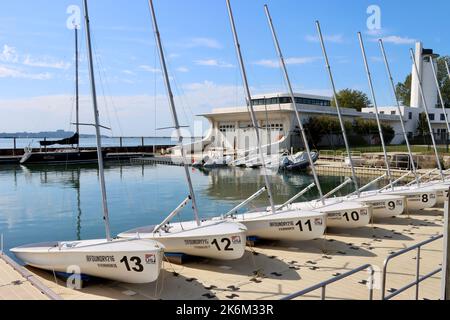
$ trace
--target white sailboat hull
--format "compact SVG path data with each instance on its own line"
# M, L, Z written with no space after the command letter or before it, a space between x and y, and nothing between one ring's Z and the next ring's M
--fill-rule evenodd
M450 182L446 181L447 182L436 182L424 183L420 185L422 186L420 187L431 188L436 191L437 199L437 205L441 205L445 204L446 200L448 199L448 195L450 187Z
M199 228L194 220L180 223L169 223L169 229L161 230L154 234L154 226L143 227L121 233L118 238L131 238L150 239L155 240L163 244L167 253L181 254L218 260L236 260L242 258L245 252L246 242L246 226L237 223L225 221L204 221Z
M282 241L306 241L320 238L324 235L326 228L326 215L318 212L293 210L289 211L283 211L274 214L265 211L257 212L252 212L240 215L234 215L231 219L244 225L248 228L247 236L252 237L256 237L262 239Z
M42 243L19 247L11 250L16 256L26 264L30 266L45 270L70 274L77 273L121 282L138 284L155 282L158 278L160 273L162 261L162 253L163 247L158 243L153 241L137 240L114 240L110 242L104 239L99 240L91 240L83 241Z
M320 201L315 201L299 203L295 203L287 207L292 210L306 210L324 213L327 217L326 223L327 227L336 228L358 228L366 226L370 224L372 217L372 209L371 207L360 202L352 201L344 201L326 200L324 206Z
M354 196L346 198L335 198L337 199L344 200L346 199L360 202L371 207L373 216L376 219L386 218L400 216L405 212L406 208L406 199L404 196L396 195L390 195L374 194L371 196L366 195L362 197Z
M437 203L437 192L428 188L421 188L413 187L415 188L401 187L394 189L394 191L388 190L389 191L384 191L380 194L385 194L405 196L407 203L407 208L410 210L421 210L434 207Z

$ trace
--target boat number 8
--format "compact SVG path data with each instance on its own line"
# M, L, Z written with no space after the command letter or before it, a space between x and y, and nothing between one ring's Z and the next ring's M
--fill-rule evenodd
M347 212L343 215L349 223L351 220L355 221L359 221L360 219L359 213L355 211L354 212L353 211L349 217L349 214Z
M134 271L140 273L144 271L144 268L142 264L142 260L138 257L132 257L128 262L128 258L129 257L125 256L119 261L124 264L128 272ZM133 263L135 265L132 267L130 267L130 265L129 261Z
M422 197L422 202L424 203L428 203L429 201L428 195L427 194L423 194Z
M232 249L231 246L231 240L227 238L223 238L222 240L221 238L221 243L225 245L224 249L223 250L225 251L234 251L233 247ZM222 249L217 240L218 239L213 239L215 240L211 243L214 245L215 245L218 251L222 251L222 250Z
M389 209L391 210L395 210L396 206L395 202L394 201L390 201L388 204Z

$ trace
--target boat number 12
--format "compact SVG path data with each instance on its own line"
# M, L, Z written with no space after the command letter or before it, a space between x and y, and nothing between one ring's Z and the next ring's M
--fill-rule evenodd
M231 240L227 238L223 238L222 240L221 238L221 243L224 244L224 251L234 251L233 247L232 249L231 246ZM211 243L214 245L215 245L218 251L222 251L222 249L217 240L218 239L213 239L215 240Z
M129 261L127 256L124 256L120 262L121 263L125 264L126 269L130 272L133 271L140 273L144 271L144 268L142 264L142 260L138 257L132 257ZM134 263L132 267L130 267L130 262Z

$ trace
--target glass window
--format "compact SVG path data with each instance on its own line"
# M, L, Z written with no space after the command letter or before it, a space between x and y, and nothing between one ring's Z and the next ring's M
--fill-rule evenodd
M445 114L441 114L440 120L443 121L445 121Z
M396 115L396 112L395 111L391 111L391 115Z
M430 120L433 121L435 120L435 114L430 114L429 117L430 115Z
M413 113L411 112L409 112L409 117L408 115L409 120L412 120L413 118Z

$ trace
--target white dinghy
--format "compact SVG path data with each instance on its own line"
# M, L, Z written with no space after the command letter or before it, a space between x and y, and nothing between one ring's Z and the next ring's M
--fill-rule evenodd
M360 202L372 208L373 219L397 216L402 214L405 211L406 203L404 196L390 195L385 195L375 194L362 196L361 191L369 187L380 180L381 178L377 179L360 189L359 186L350 146L347 138L347 134L341 111L339 100L336 99L337 95L336 88L333 75L329 61L327 52L319 21L316 21L316 26L320 42L322 49L323 55L331 86L334 93L335 103L340 124L341 130L347 153L347 163L349 163L352 173L352 180L356 191L351 195L344 197L332 198L336 201L355 201Z
M295 97L286 65L269 11L268 6L264 5L267 18L272 34L276 50L279 57L280 63L289 92L293 107L306 151L307 157L314 177L315 183L320 195L319 200L312 201L308 202L298 203L289 202L282 206L278 207L279 211L285 208L289 210L304 210L324 213L327 217L326 225L329 227L348 228L354 228L363 227L369 224L372 218L372 208L358 201L341 201L327 198L339 190L348 183L348 180L342 185L337 188L324 197L316 170L315 164L301 117L301 113L295 102Z
M175 129L180 143L181 152L183 160L187 183L189 187L190 194L160 225L156 226L143 227L128 231L119 234L119 238L130 238L137 237L143 239L149 239L156 240L165 246L165 252L177 253L200 257L222 260L234 260L239 259L245 254L246 240L246 229L244 225L226 220L213 222L209 221L200 221L198 211L195 195L183 145L183 140L172 90L166 62L155 12L152 0L149 0L149 4L157 46L158 47L164 79L169 98L169 102ZM171 222L190 201L192 201L195 219L194 221L175 223Z
M100 182L102 195L103 215L106 232L106 239L94 240L41 243L22 246L11 250L17 257L30 266L46 270L67 273L79 272L86 275L129 283L150 283L158 279L161 270L163 246L157 242L153 241L135 239L125 240L113 240L110 235L110 229L101 142L101 137L96 95L88 12L87 0L84 0L85 20L86 26L90 76L95 119Z

